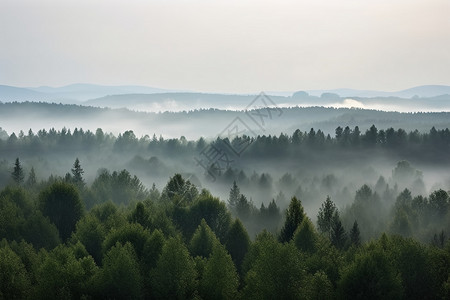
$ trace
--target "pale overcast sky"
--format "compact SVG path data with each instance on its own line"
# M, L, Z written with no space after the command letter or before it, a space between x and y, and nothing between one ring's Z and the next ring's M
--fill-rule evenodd
M0 0L0 84L20 86L60 86L79 82L112 85L144 85L162 88L217 92L243 93L263 90L280 91L338 88L350 88L394 91L425 84L450 84L450 0L364 0L256 1L212 0L106 1L78 0L74 1Z

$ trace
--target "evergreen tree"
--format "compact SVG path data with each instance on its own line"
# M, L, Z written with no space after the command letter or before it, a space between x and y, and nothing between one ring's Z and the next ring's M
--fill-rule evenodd
M28 176L27 183L26 181L27 186L32 187L34 187L35 186L37 182L36 175L34 169L34 167L32 167Z
M59 231L61 238L65 240L70 237L71 234L75 229L76 224L83 214L84 211L83 204L76 189L72 185L62 182L56 182L44 190L39 195L39 207L42 213L49 218L51 222L55 224Z
M213 231L211 229L206 223L205 219L202 219L200 224L194 234L190 242L189 249L190 247L190 252L193 257L197 256L201 256L205 258L209 257L213 250L214 245L219 243L219 242Z
M331 227L331 241L334 246L339 249L342 249L345 245L347 238L347 236L345 230L342 225L342 223L340 219L338 211L336 211L333 216Z
M80 161L77 157L71 170L73 183L77 186L81 188L84 187L85 183L83 178L82 175L84 174L84 170L81 167Z
M236 299L238 295L238 291L237 291L239 284L238 275L234 264L231 257L226 250L221 244L215 244L212 253L205 266L203 276L199 284L199 292L203 299Z
M22 184L24 180L24 172L20 162L19 158L16 158L13 171L11 174L12 176L12 178L16 184Z
M236 207L238 204L240 196L240 190L236 183L236 181L233 181L233 185L231 189L229 194L228 205L231 211L235 213Z
M241 271L241 267L245 257L250 247L250 240L249 236L242 223L239 219L236 219L232 225L227 235L226 244L226 248L230 254L234 263L239 271Z
M335 205L331 200L329 196L328 195L325 201L319 209L318 215L317 218L318 229L321 233L326 234L329 238L331 234L331 227L334 215L337 210L336 206Z
M302 251L310 253L314 253L316 250L317 236L313 225L309 218L305 217L300 225L296 231L294 235L294 242L297 248Z
M357 221L355 220L351 230L350 233L350 240L353 245L358 246L361 244L360 235L360 233Z
M291 200L290 204L286 212L286 219L284 224L281 230L279 238L281 242L289 242L292 238L296 229L300 225L304 218L304 210L300 200L299 200L294 196Z
M155 268L151 270L151 283L153 296L158 299L188 299L193 297L197 286L197 274L194 261L183 243L175 238L167 240L163 247Z

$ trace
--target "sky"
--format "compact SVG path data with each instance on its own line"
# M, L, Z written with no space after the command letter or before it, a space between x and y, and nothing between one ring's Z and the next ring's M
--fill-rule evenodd
M22 0L0 0L0 84L25 87L50 86L61 86L74 83L88 83L108 85L142 85L160 88L188 90L205 92L250 93L261 91L287 91L344 88L395 91L426 84L450 84L450 0L329 0L273 0L269 1L201 0L129 0L125 1L101 0L52 1Z

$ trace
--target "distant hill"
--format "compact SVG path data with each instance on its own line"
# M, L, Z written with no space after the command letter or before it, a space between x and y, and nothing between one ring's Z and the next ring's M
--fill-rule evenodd
M65 86L56 88L52 87L48 87L28 88L35 91L36 91L59 96L59 97L73 99L79 101L84 101L95 98L103 97L109 95L132 94L145 94L162 93L173 92L174 90L161 89L157 88L142 86L111 86L88 84L73 84Z
M225 110L243 110L256 98L258 94L223 94L187 92L168 90L142 86L108 86L88 84L74 84L57 88L51 87L23 88L8 86L0 86L0 102L42 102L85 105L90 106L117 108L126 108L132 110L151 112L168 111L184 111L213 108ZM279 92L266 93L278 106L287 107L303 106L350 107L406 112L429 111L450 111L450 86L438 85L427 85L396 92L370 91L347 89L300 91L290 94Z
M367 90L347 89L340 89L318 90L310 90L306 91L309 95L316 96L320 96L324 93L333 93L337 94L341 97L367 97L371 98L378 97L389 97L410 98L416 96L422 98L430 97L434 97L447 94L450 94L450 86L444 85L424 85L399 91L392 92L380 91Z
M39 101L72 104L80 103L90 99L102 97L109 95L130 94L148 94L173 92L176 90L171 90L161 89L143 86L108 86L89 84L73 84L61 87L49 87L45 86L39 87L17 87L2 85L0 85L0 102L11 102L15 101L19 102L32 101Z
M12 86L0 85L0 102L4 102L21 101L17 99L28 99L28 101L43 101L51 97L45 93L40 92L25 88L14 87Z

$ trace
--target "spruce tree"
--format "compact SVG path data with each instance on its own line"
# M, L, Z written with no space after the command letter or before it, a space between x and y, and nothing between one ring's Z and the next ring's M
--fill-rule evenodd
M333 216L331 228L331 241L334 246L339 249L341 249L345 246L347 238L347 235L340 219L338 211L336 211Z
M231 189L229 194L228 205L231 211L235 212L236 207L238 203L240 196L240 190L236 183L236 181L233 181L233 185Z
M19 158L16 158L13 171L11 174L12 174L12 178L16 184L22 184L24 180L24 172L20 162Z
M26 184L30 187L31 187L35 186L37 182L36 175L34 169L34 167L32 167L28 176L28 178Z
M279 238L281 242L289 242L292 238L296 229L302 222L304 218L304 210L301 204L301 201L294 196L291 200L290 204L286 212L286 219L284 224L281 230Z
M321 233L326 234L329 238L331 234L331 226L333 219L333 217L337 209L335 205L331 200L329 196L327 196L327 198L319 210L317 218L318 229Z
M355 220L351 230L350 233L350 240L353 245L358 246L359 246L361 242L360 237L360 233L357 221Z
M81 188L84 187L84 180L82 176L84 174L84 170L81 167L80 161L77 157L71 170L72 174L72 179L74 184Z

